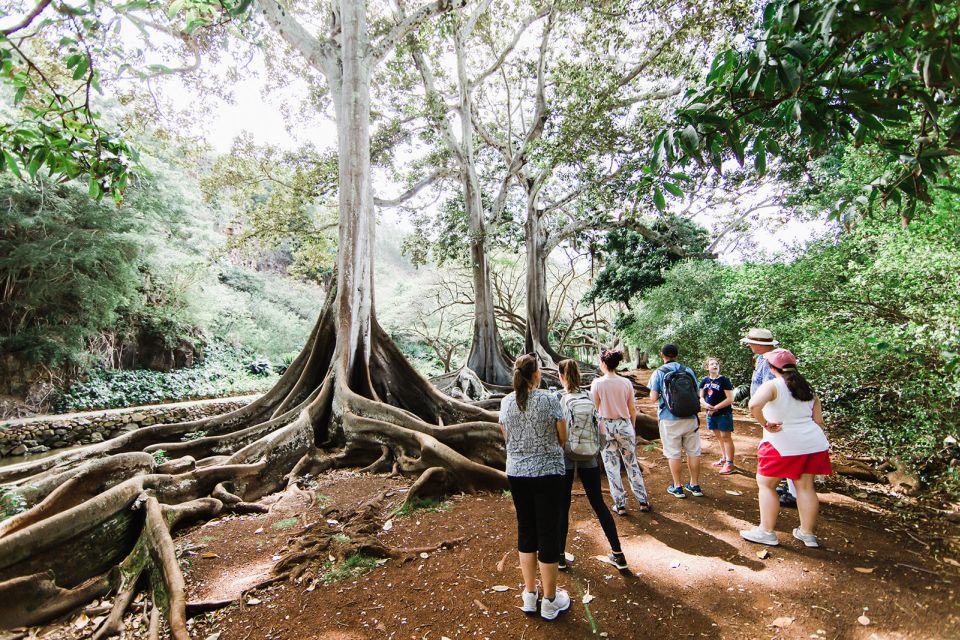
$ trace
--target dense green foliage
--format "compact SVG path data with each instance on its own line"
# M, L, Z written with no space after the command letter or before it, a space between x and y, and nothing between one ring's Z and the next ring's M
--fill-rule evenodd
M138 217L119 215L115 206L93 201L80 186L43 184L38 190L4 175L0 182L0 281L4 283L0 300L0 350L15 354L29 362L40 362L54 368L79 362L89 339L99 331L116 323L123 308L133 313L141 280L139 270L145 246L134 234L147 226Z
M789 262L734 266L712 265L687 261L667 272L665 283L637 300L634 313L623 321L625 335L642 348L655 353L663 342L674 341L681 346L681 359L699 371L706 356L718 356L735 385L750 382L751 356L738 341L748 327L769 327L784 346L797 353L801 369L822 396L834 441L852 443L882 458L902 457L929 482L938 475L956 490L960 489L960 471L938 455L945 435L955 435L960 415L960 288L960 217L955 213L960 202L953 196L940 199L927 217L902 231L897 224L868 219L850 231L813 242Z
M731 153L742 165L749 156L759 174L766 171L769 155L788 164L806 165L811 157L830 149L834 144L876 142L886 155L886 172L870 176L855 199L838 203L838 208L861 208L888 199L901 206L904 218L911 219L918 204L933 201L933 187L948 174L947 158L960 152L960 82L960 41L955 37L960 23L960 5L953 1L907 0L774 0L765 6L761 21L744 46L717 54L703 88L691 91L672 128L662 131L653 144L652 172L695 158L721 171L723 159Z
M97 369L90 372L83 381L75 383L58 395L52 403L54 411L64 412L171 402L192 399L227 396L264 391L275 383L278 376L272 369L270 362L247 350L231 347L220 342L208 344L203 361L191 367L165 372L146 370Z
M628 304L637 294L664 283L663 274L680 259L676 252L664 244L652 242L643 235L628 228L610 230L606 235L606 242L599 247L600 253L606 262L596 277L587 298ZM668 243L690 253L701 253L708 244L707 230L688 220L672 216L664 216L650 225L651 229Z

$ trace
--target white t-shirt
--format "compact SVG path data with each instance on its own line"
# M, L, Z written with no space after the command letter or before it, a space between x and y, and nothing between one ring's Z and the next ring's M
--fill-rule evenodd
M762 414L768 422L782 423L782 429L774 434L764 428L761 442L768 442L783 456L791 456L822 452L829 449L829 443L822 429L813 419L813 411L814 401L801 401L794 398L782 379L778 378L766 383L776 385L777 398L763 406Z

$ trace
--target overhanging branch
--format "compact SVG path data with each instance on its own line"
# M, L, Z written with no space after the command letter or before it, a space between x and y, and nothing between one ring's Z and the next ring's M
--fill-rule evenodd
M417 29L428 18L465 5L467 0L437 0L421 7L412 13L406 16L376 43L371 45L371 53L374 65L385 59L398 43Z

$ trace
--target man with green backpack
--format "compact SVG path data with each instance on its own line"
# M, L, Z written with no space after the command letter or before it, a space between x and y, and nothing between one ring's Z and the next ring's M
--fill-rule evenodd
M652 376L650 382L650 398L658 404L659 430L664 456L667 460L672 477L672 483L667 490L669 494L677 498L685 498L684 489L696 497L704 496L699 481L701 449L698 416L700 409L698 381L693 370L678 363L679 349L676 344L665 344L661 350L661 357L664 363ZM687 463L691 481L685 485L681 485L682 455L685 451L687 456Z

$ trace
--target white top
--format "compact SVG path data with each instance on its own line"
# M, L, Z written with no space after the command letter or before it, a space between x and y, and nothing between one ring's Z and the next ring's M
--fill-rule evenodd
M762 411L764 418L769 422L782 423L782 430L774 433L764 429L761 442L768 442L783 456L794 456L821 452L829 449L829 443L822 429L813 419L813 411L814 401L801 401L794 398L782 379L777 378L767 383L776 385L776 399L764 405Z

